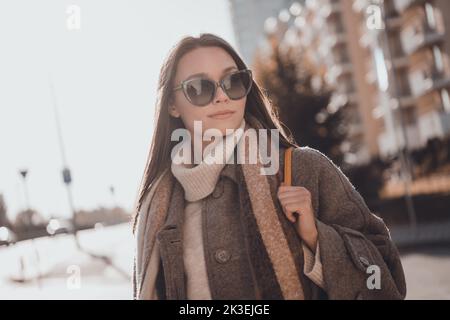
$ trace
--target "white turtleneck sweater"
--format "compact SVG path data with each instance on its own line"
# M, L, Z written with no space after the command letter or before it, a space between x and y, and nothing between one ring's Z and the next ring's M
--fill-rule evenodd
M202 229L202 203L206 197L214 191L217 182L221 171L232 155L234 150L242 135L242 131L237 131L228 136L235 135L235 139L224 139L218 142L221 145L216 146L225 153L226 162L217 164L213 163L208 164L204 161L195 166L191 166L172 162L171 169L173 174L182 186L185 192L186 205L184 216L183 241L183 255L184 265L187 277L187 299L210 300L211 294L207 275L203 244ZM304 272L312 281L323 288L322 266L320 262L319 247L317 247L315 256L304 244L303 247L305 261ZM245 129L245 120L243 119L239 128Z

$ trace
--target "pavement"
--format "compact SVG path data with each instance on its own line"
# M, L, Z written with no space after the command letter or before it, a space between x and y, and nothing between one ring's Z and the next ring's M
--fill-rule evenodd
M410 249L410 253L402 253L401 258L407 284L407 294L406 299L427 299L450 300L450 246L432 245L420 248Z

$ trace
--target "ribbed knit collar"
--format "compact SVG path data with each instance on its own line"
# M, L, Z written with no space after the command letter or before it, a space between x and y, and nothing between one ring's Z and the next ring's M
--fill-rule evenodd
M213 192L222 169L233 155L233 152L242 135L242 133L245 128L245 120L243 119L239 128L244 129L242 130L234 131L230 135L224 136L224 138L217 143L221 146L214 145L215 150L224 150L227 161L224 163L208 163L203 160L197 165L192 168L185 164L175 164L173 161L171 165L171 170L173 174L182 186L185 192L185 199L190 202L197 201L206 197ZM231 138L234 134L236 139L225 139L227 138Z

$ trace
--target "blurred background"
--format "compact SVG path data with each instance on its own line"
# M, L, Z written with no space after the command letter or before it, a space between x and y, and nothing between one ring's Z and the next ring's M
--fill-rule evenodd
M214 33L231 42L254 72L256 80L265 90L280 117L300 145L313 147L327 154L347 175L373 212L384 219L400 251L408 287L407 299L450 299L450 16L450 2L446 0L284 0L112 1L0 0L0 299L132 299L131 276L134 248L130 220L153 130L154 107L159 70L168 51L181 37L206 32Z

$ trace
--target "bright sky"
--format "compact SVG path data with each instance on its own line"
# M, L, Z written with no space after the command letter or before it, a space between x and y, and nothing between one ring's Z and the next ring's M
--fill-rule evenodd
M115 204L108 187L114 184L117 203L131 211L144 167L153 128L153 119L157 80L161 64L169 49L184 35L197 35L202 32L212 32L235 44L227 0L198 0L194 1L172 0L98 0L94 1L66 0L1 0L0 5L0 192L4 195L10 219L26 205L22 180L17 170L25 167L30 171L27 180L31 206L46 216L70 216L66 191L61 176L62 163L49 84L50 74L53 81L62 127L68 163L72 171L74 203L77 209L88 209ZM68 17L67 6L77 4L81 10L81 30L70 30L65 26Z

